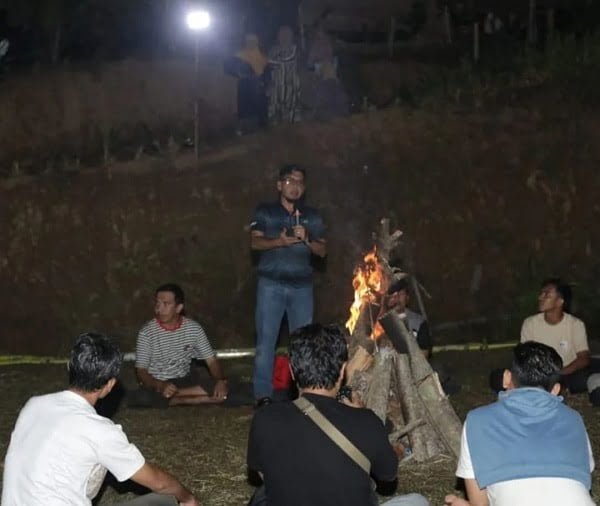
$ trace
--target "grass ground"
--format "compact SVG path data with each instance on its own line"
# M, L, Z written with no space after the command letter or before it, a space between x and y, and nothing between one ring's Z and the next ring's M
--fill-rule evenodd
M139 447L148 460L158 463L173 472L195 492L205 506L236 506L245 505L252 492L252 487L246 483L245 455L247 434L253 413L251 407L231 408L210 406L199 408L175 408L168 410L149 410L143 411L121 408L114 419L123 426L131 441ZM14 423L23 404L30 396L58 390L64 387L65 366L39 366L13 366L0 368L0 381L4 388L0 409L0 454L3 459ZM451 399L461 419L471 408L491 402L494 398L487 387L487 375L490 369L508 363L509 352L456 352L440 354L439 359L453 369L454 377L463 385L461 392ZM455 462L449 459L441 459L436 462L421 465L411 464L400 468L399 492L419 492L428 497L433 506L442 506L444 495L454 489L456 482L454 475ZM565 401L583 414L590 436L595 455L600 455L600 412L590 406L585 396L570 396ZM127 497L127 487L108 485L97 504L102 506ZM228 370L244 380L249 380L250 363L228 363ZM600 500L600 475L596 471L593 476L593 490L596 501ZM132 371L128 367L125 371L125 380L130 379Z

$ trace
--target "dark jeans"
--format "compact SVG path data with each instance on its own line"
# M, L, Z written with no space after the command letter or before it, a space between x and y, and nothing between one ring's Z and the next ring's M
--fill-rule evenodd
M313 288L311 284L296 287L287 283L259 277L257 288L256 313L255 315L257 340L253 379L254 395L256 399L272 396L273 390L272 382L275 353L280 327L284 314L286 314L290 333L299 328L312 322L313 310Z

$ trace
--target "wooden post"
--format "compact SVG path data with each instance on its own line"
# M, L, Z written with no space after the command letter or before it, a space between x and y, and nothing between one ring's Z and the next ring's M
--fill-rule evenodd
M529 6L528 29L527 37L529 45L534 45L537 41L536 11L536 0L529 0Z
M300 2L298 6L298 20L300 39L302 52L306 52L306 38L305 34L304 23L302 13L302 2Z
M480 53L479 30L479 22L475 22L473 26L473 58L475 63L479 63Z
M395 37L396 27L396 21L395 17L392 16L390 19L390 25L388 37L388 55L390 59L393 58L394 52Z
M547 38L546 36L547 41L551 41L553 39L554 35L554 23L555 25L554 9L552 8L548 8L546 12Z
M447 4L446 4L444 8L444 24L446 36L446 40L447 44L451 45L452 43L452 31L451 18L449 8Z

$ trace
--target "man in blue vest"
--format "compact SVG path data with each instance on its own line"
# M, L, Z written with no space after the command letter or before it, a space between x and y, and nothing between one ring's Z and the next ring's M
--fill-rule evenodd
M530 341L515 346L511 371L505 370L503 380L506 391L500 392L498 402L475 409L468 414L463 429L460 456L456 474L465 480L468 502L453 495L446 496L446 504L452 506L529 506L533 505L556 506L572 505L594 506L589 493L594 462L585 426L579 413L564 405L560 396L560 375L563 365L559 354L551 347L541 343Z

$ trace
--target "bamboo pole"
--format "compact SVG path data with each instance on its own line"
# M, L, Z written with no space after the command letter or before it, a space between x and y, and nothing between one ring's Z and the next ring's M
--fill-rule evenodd
M451 18L449 8L447 4L446 4L444 8L444 24L447 44L450 45L452 44L452 31Z
M301 47L303 53L307 52L306 51L306 40L304 23L302 11L302 2L300 2L298 6L298 21L300 37Z
M473 58L475 63L478 63L480 58L480 44L479 37L480 33L479 28L479 23L475 22L473 26Z
M514 342L496 343L478 342L472 342L461 344L437 345L432 348L434 353L453 351L467 352L476 351L489 351L512 348L518 343ZM63 357L59 357L31 355L5 355L0 357L0 366L23 365L65 364L70 359ZM255 348L232 348L230 349L216 350L216 357L222 360L250 358L255 356ZM133 352L126 352L123 357L125 362L134 362L137 355ZM279 347L275 353L287 353L287 347Z
M549 8L546 12L546 18L547 34L546 38L548 42L552 40L554 36L555 18L554 14L554 10L553 8Z
M392 16L390 19L390 25L388 37L388 55L390 59L393 58L394 54L395 35L396 27L396 21L395 17Z
M536 0L529 0L529 7L528 26L528 30L527 37L529 45L534 45L537 41L536 11Z

